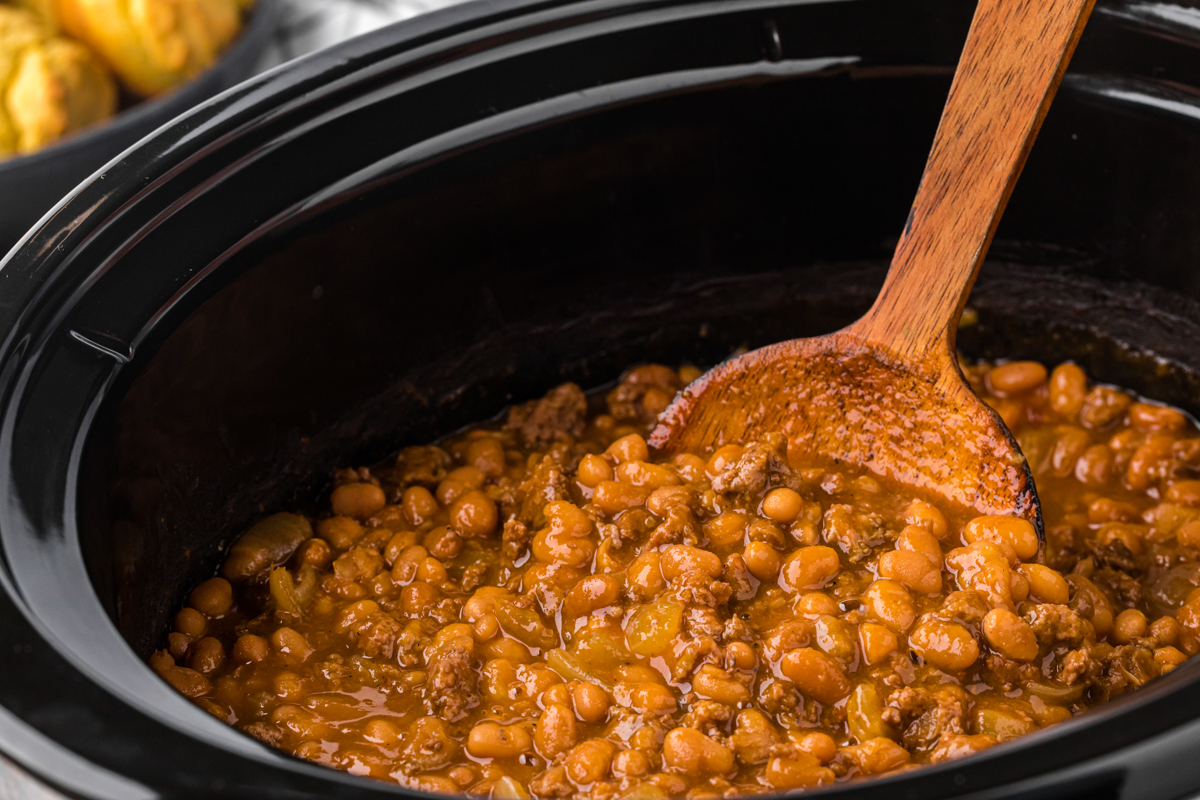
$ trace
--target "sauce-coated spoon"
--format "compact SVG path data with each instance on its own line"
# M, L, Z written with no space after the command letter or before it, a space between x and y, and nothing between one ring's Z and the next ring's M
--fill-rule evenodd
M1095 0L980 0L912 210L879 297L864 318L835 334L774 344L725 362L695 381L664 412L649 444L665 452L700 452L731 442L744 442L769 431L784 431L792 447L830 460L863 466L880 475L935 494L984 514L1020 514L1042 531L1041 513L1029 468L1002 420L973 393L959 370L954 350L957 322L1005 206Z

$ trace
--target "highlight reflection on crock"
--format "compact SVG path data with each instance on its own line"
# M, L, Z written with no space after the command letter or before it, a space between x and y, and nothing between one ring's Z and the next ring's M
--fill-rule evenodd
M111 117L122 106L121 89L131 95L128 103L165 92L205 71L237 36L252 0L152 0L130 3L119 0L18 0L14 3L0 2L0 160L37 151L60 138Z
M1037 480L1047 526L1044 548L1030 522L940 506L864 472L811 461L779 435L658 461L643 439L657 415L699 370L639 365L608 393L588 397L572 383L434 446L409 447L381 466L338 470L321 505L262 518L231 548L220 574L195 588L151 666L207 712L272 746L341 770L429 790L514 798L724 796L819 786L955 759L1060 722L1171 671L1200 648L1200 431L1183 413L1089 381L1079 366L1016 363L963 365L970 382L1016 434Z

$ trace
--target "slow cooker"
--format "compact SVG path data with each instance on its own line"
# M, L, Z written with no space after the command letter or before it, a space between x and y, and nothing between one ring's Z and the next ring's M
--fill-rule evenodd
M879 287L923 165L974 6L961 0L478 0L370 34L242 84L151 135L74 190L7 255L0 280L0 752L57 791L84 798L214 797L247 798L385 797L415 793L294 760L230 729L181 698L145 666L183 592L215 571L224 547L254 519L317 493L333 467L374 461L406 444L427 441L570 379L597 388L637 361L715 363L736 348L831 331L864 311ZM959 344L969 356L1078 360L1091 375L1200 413L1200 8L1188 4L1105 0L1096 11L1022 178L970 304L976 324L963 329ZM823 791L828 798L1181 797L1200 790L1200 663L1196 662L1077 720L953 763Z

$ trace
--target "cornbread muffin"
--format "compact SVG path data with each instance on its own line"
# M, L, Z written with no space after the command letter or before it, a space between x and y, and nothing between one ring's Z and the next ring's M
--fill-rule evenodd
M86 46L55 35L33 12L0 5L0 159L32 152L61 137L107 118L115 112L117 99L116 84L106 66Z
M195 77L211 66L240 32L245 0L56 0L52 10L65 33L89 45L103 57L130 90L144 96L159 94ZM46 0L36 0L46 6Z

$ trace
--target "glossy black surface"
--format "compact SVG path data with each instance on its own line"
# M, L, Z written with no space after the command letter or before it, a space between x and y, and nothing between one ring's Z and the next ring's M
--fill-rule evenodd
M142 664L184 591L215 568L223 547L255 516L314 498L330 467L372 460L406 443L425 441L568 379L599 386L635 360L712 362L738 346L828 331L855 317L872 299L917 181L973 7L955 0L808 2L482 2L400 24L240 86L149 139L86 186L13 253L0 271L0 672L0 745L4 752L43 778L88 796L365 797L403 792L284 757L223 726L175 694ZM1172 4L1104 4L1097 11L1016 193L972 302L981 320L961 341L975 355L1078 359L1095 375L1200 412L1200 219L1200 11ZM1080 720L960 762L833 790L826 797L1175 797L1200 788L1199 662Z
M35 223L78 184L144 137L182 113L252 75L279 16L278 0L259 0L239 39L212 67L194 80L162 97L144 100L100 124L31 155L0 161L0 254L7 252Z

